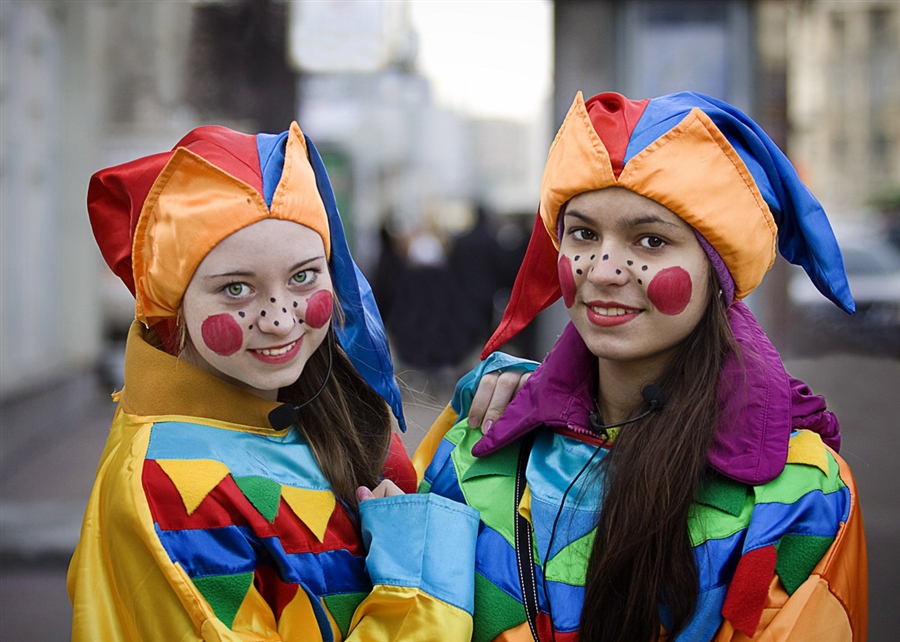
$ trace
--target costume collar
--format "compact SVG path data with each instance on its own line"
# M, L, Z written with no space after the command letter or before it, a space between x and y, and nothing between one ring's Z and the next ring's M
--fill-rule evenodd
M837 449L840 443L839 426L836 417L825 409L824 397L810 394L809 388L786 372L778 354L745 304L737 302L728 309L728 320L741 351L740 359L732 357L725 364L719 382L720 420L707 457L710 466L727 477L746 484L757 485L776 479L785 466L790 435L794 427L816 431L830 447ZM591 354L573 324L569 323L558 341L541 365L529 379L488 433L472 450L477 457L490 454L540 426L563 427L586 433L596 384L596 358Z
M125 386L121 392L120 403L124 412L142 416L177 415L215 420L257 428L272 430L267 414L281 403L262 399L176 358L153 345L155 337L152 331L146 330L140 322L133 321L127 340L125 368Z

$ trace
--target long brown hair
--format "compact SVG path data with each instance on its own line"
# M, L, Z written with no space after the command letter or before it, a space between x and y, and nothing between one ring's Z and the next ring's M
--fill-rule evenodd
M299 411L298 426L311 446L321 470L332 486L333 492L355 512L357 508L356 489L360 486L374 487L378 481L390 445L391 423L388 405L362 378L338 343L332 325L325 340L311 356L297 381L279 391L279 401L299 404L314 398ZM315 394L325 381L321 394ZM329 374L329 359L334 362Z
M726 317L726 306L719 295L714 270L710 269L710 300L700 322L678 348L661 380L654 382L665 391L666 406L640 422L619 431L615 443L600 465L596 477L602 484L602 507L586 573L584 604L579 629L579 640L595 642L655 642L661 638L660 605L667 609L667 631L671 639L689 622L696 606L700 583L688 531L688 515L697 487L707 472L707 452L718 421L717 389L720 371L728 354L737 348Z

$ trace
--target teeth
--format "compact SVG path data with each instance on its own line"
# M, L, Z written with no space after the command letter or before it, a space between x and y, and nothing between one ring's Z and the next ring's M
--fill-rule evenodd
M607 308L591 307L591 310L597 314L603 316L618 316L626 314L632 312L621 307L613 308Z
M292 343L288 345L281 348L271 349L262 349L256 351L260 353L267 356L276 356L284 354L290 351L296 342L292 342Z

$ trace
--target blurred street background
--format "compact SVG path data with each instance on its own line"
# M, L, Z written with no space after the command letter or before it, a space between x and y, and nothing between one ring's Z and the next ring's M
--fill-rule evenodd
M412 451L448 399L456 378L471 367L506 304L537 206L541 171L552 137L578 90L586 96L616 90L633 99L690 89L722 98L749 113L787 153L834 223L860 312L848 318L811 288L804 274L780 260L749 303L793 374L825 396L842 421L843 454L858 477L870 559L870 641L893 640L900 629L900 475L896 463L900 442L900 168L900 3L895 0L368 0L291 1L287 0L3 0L0 4L0 638L26 642L68 640L71 615L64 578L114 409L109 394L122 386L123 337L133 314L133 298L104 264L91 235L84 202L89 177L97 169L172 147L190 128L220 123L248 133L282 131L295 119L323 153L355 256L373 286L392 344L410 424L404 443ZM568 319L564 308L553 306L506 350L540 360Z

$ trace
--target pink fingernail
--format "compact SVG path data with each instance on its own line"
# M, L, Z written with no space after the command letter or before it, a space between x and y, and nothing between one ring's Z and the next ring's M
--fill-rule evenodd
M490 430L493 425L493 420L486 420L483 425L482 428L482 432L485 434Z

